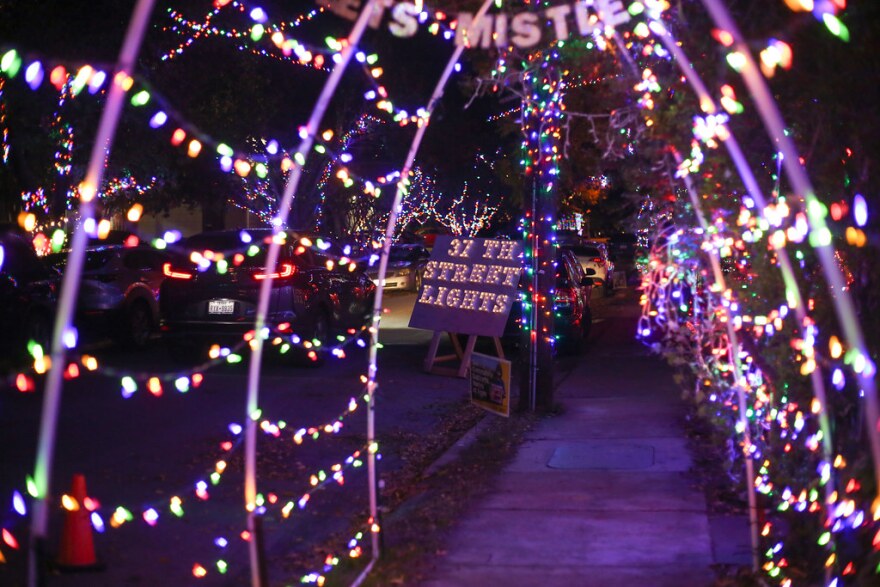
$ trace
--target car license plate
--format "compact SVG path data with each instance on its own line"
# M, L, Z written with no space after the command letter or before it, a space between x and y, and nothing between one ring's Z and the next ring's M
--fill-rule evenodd
M208 314L232 314L234 311L234 302L231 300L210 300L208 303Z

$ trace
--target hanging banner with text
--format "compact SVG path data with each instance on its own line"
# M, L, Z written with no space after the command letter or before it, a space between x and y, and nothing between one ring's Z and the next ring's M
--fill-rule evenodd
M539 10L525 9L512 13L504 12L487 14L475 24L473 12L459 12L455 20L455 44L472 48L505 48L509 45L525 49L566 40L575 35L588 38L612 36L615 27L629 22L632 18L621 0L579 0L572 2L543 7ZM421 3L390 0L379 1L368 25L375 29L385 25L394 36L405 38L414 36L418 31L420 24L426 20L428 13ZM317 0L318 5L350 21L354 21L367 0Z
M503 416L509 417L510 411L510 379L511 365L510 361L473 352L469 369L470 377L471 400L474 405Z
M437 237L423 276L422 285L409 323L410 327L437 331L498 337L503 334L508 315L517 296L517 288L522 268L522 245L521 241L456 237L446 235Z

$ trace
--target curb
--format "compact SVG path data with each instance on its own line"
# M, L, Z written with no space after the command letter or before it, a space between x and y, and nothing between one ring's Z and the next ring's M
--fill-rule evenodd
M491 420L488 414L481 419L457 441L425 469L422 475L424 479L435 474L438 470L455 461L464 449L472 445L483 430L487 428Z

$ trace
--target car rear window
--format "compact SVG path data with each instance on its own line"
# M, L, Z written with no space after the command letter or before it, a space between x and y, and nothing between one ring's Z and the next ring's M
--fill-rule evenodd
M153 249L133 249L126 252L124 256L123 263L127 268L137 270L153 270L160 271L164 262L168 260L168 256L160 251Z
M89 250L85 252L82 270L87 272L99 270L105 266L115 254L115 250L111 249L101 249L97 250ZM68 260L69 252L50 253L46 258L47 262L57 269L62 271L66 268Z
M389 261L398 261L417 260L420 258L428 258L428 254L426 250L410 247L392 247L389 253Z
M575 254L581 256L601 256L600 250L596 247L586 246L576 246L571 248Z
M104 267L113 257L117 251L110 249L103 250L87 251L85 257L83 269L85 271L93 271Z

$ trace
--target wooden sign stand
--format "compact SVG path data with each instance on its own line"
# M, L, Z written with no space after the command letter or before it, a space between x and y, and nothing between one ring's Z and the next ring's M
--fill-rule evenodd
M438 357L437 353L442 335L442 331L434 331L427 355L424 364L425 371L429 373L466 378L478 335L468 335L468 340L463 350L458 333L446 332L453 346L454 354L442 355ZM504 359L503 349L499 337L491 337L494 342L495 350L499 358ZM443 367L436 364L456 360L460 361L458 368Z

